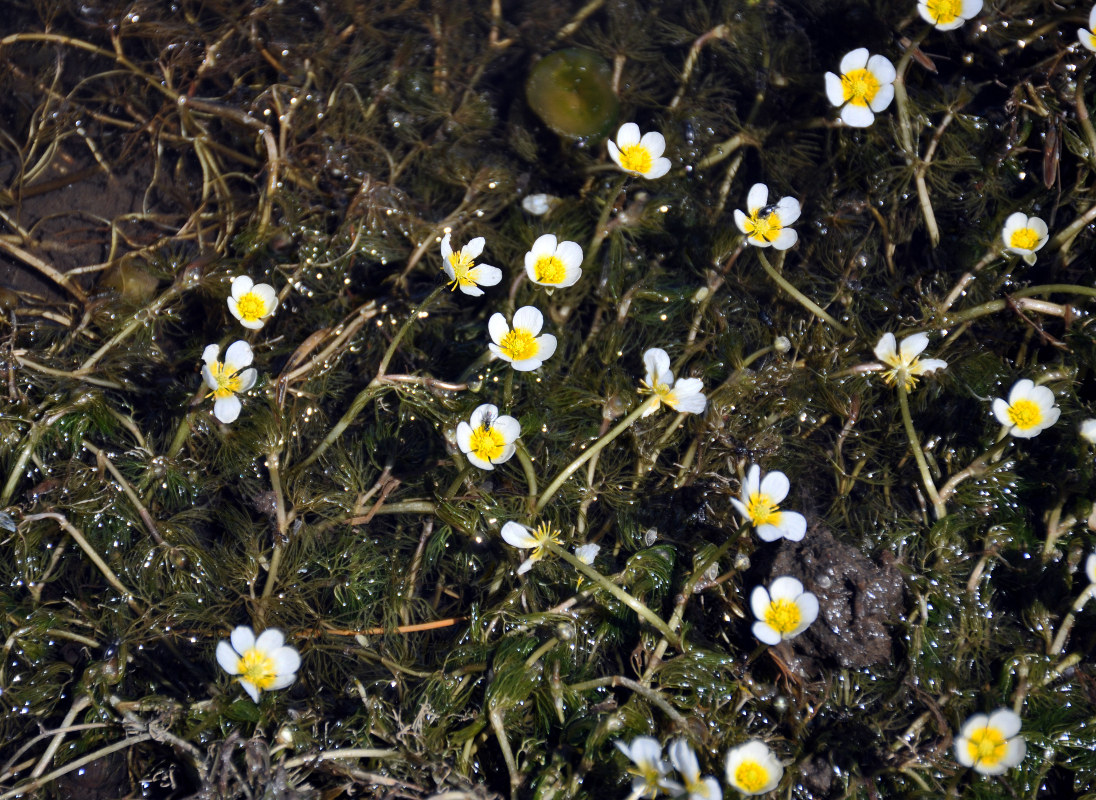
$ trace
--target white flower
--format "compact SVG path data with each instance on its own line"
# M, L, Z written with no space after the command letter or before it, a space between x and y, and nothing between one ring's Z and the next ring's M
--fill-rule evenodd
M256 383L257 371L253 368L248 368L253 359L252 350L246 341L238 340L227 348L223 362L217 360L220 348L217 344L208 345L204 350L202 357L205 364L202 369L203 377L215 400L213 412L216 418L223 423L231 423L238 418L242 403L236 395L248 391Z
M1078 39L1083 46L1091 51L1096 52L1096 21L1096 5L1094 5L1090 12L1088 22L1088 29L1084 28L1078 29Z
M482 237L472 238L458 253L453 251L450 243L451 233L446 233L441 243L441 253L443 260L443 269L453 290L459 288L464 293L471 296L481 296L485 293L478 286L495 286L501 281L502 274L499 268L485 264L475 265L474 260L482 253L486 239Z
M1096 418L1089 418L1082 421L1079 428L1079 433L1082 438L1090 444L1096 445Z
M1002 236L1006 249L1021 256L1028 265L1033 265L1036 260L1035 253L1045 245L1048 239L1048 229L1046 223L1038 217L1029 217L1021 212L1015 212L1007 218L1002 231Z
M1092 553L1086 558L1085 569L1087 577L1091 584L1096 584L1096 553Z
M782 537L791 541L800 541L806 532L806 519L799 513L780 510L779 503L786 497L790 487L788 479L781 471L770 472L762 481L760 466L755 464L751 466L742 485L741 500L731 499L739 513L755 527L760 538L765 541L774 541Z
M261 329L269 317L273 315L278 305L277 294L272 286L264 283L256 284L249 276L237 276L232 279L230 296L227 301L230 312L247 329Z
M468 422L462 421L457 425L456 434L458 447L468 458L470 462L481 469L490 470L494 469L494 465L504 463L512 457L516 449L515 443L520 435L520 423L513 417L506 415L499 415L497 407L490 404L482 404L474 410Z
M539 368L556 350L556 338L550 334L538 335L543 325L543 314L533 306L524 306L516 311L513 318L513 330L508 326L502 313L495 313L489 320L488 326L490 335L493 340L489 347L495 355L509 362L516 371L530 371Z
M230 641L219 641L216 651L217 662L230 674L239 676L238 681L256 703L261 692L283 689L293 683L300 665L300 657L296 649L284 645L284 634L277 628L268 628L257 638L249 626L238 626L231 632Z
M868 127L874 122L874 114L885 110L894 97L894 84L897 74L893 65L886 57L879 55L869 56L868 48L860 48L845 54L840 63L841 76L828 72L825 76L827 97L834 106L843 107L840 116L844 123L853 127Z
M919 377L937 370L946 368L948 362L938 359L919 359L918 357L928 345L928 336L924 333L915 334L903 339L900 346L896 346L896 337L888 332L881 337L874 350L875 356L891 368L884 372L884 379L888 386L902 383L907 391L913 390Z
M560 198L546 193L530 194L523 198L521 205L526 212L536 216L541 216L546 214L562 202Z
M1018 715L1006 708L1000 708L989 715L975 714L966 720L954 742L957 761L963 766L972 767L979 773L987 775L998 775L1019 764L1024 758L1026 751L1026 741L1018 735L1021 728L1021 721Z
M717 780L710 776L701 776L698 761L694 751L685 740L676 740L670 746L670 760L682 779L684 784L665 779L661 784L676 797L686 797L690 800L722 800L722 792Z
M761 247L771 246L777 250L785 250L797 243L797 232L788 227L799 218L801 211L800 203L792 197L783 197L776 204L768 205L768 187L761 183L755 183L750 189L747 199L747 214L737 208L734 212L735 222L740 231L746 234L748 243Z
M701 392L703 385L702 380L697 378L686 378L675 380L670 368L669 355L662 348L651 348L644 352L643 359L646 369L645 377L641 382L641 393L654 395L659 400L643 413L644 417L651 415L664 403L672 409L681 413L702 413L706 407L706 397Z
M588 565L592 565L600 550L600 546L596 544L586 544L575 548L574 553L576 557L583 563Z
M819 608L817 599L812 593L805 591L801 581L784 575L773 581L768 590L761 586L755 587L750 598L751 608L758 620L751 627L755 637L766 644L774 645L799 635L816 620Z
M613 744L635 765L628 770L633 776L631 798L656 797L662 788L661 784L668 771L668 764L663 760L661 748L657 740L651 737L636 737L629 746L619 739Z
M545 234L536 239L530 251L526 253L524 260L527 275L534 283L551 288L566 288L577 282L582 273L581 266L583 258L582 248L575 242L567 241L557 242L557 237L551 234Z
M626 123L618 129L615 141L609 139L607 143L610 156L615 163L624 171L650 179L659 178L666 174L671 166L670 160L662 155L665 149L665 140L661 133L649 132L640 137L640 128L634 123Z
M783 766L768 746L759 740L751 740L728 751L726 758L726 780L735 790L744 795L757 795L769 792L776 788L783 774Z
M925 21L935 26L938 30L945 31L957 29L980 12L983 6L983 0L918 0L918 12Z
M543 559L548 552L548 543L561 544L557 533L553 531L550 524L544 522L532 531L525 526L513 521L507 521L501 529L501 534L504 540L513 547L520 549L532 549L532 553L519 567L517 571L519 575L528 572L536 562Z
M1021 379L1014 384L1006 400L999 398L994 399L992 406L993 413L1001 424L1008 428L1008 433L1017 438L1032 438L1054 424L1059 419L1060 409L1056 407L1054 393L1046 386L1036 386L1031 379Z

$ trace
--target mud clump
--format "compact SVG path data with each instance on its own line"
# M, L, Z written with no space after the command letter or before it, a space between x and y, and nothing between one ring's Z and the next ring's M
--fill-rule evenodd
M801 542L784 541L771 566L768 582L786 574L799 579L807 590L816 595L819 603L819 618L805 633L788 643L794 655L789 665L806 674L818 673L821 662L834 663L844 668L861 668L884 663L894 663L894 643L888 626L895 624L904 612L905 593L902 575L890 562L876 563L851 546L837 541L828 529L811 529Z

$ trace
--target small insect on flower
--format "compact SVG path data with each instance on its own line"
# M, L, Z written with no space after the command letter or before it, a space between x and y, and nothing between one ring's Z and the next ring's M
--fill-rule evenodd
M917 10L921 17L941 31L947 31L957 29L980 12L983 6L983 0L919 0Z
M947 367L947 362L939 359L918 359L928 344L928 336L923 332L904 338L898 347L894 334L888 332L881 337L874 350L874 354L878 359L891 368L883 373L884 381L891 386L901 383L908 392L913 389L919 377Z
M1036 386L1031 379L1023 379L1016 382L1010 390L1007 401L1001 398L994 399L992 406L993 413L1001 424L1006 427L1009 434L1018 438L1032 438L1056 423L1060 415L1060 410L1055 404L1055 397L1052 391L1044 386Z
M202 359L204 364L202 372L205 383L211 390L210 394L214 397L213 415L222 423L231 423L237 419L243 405L237 395L250 390L256 382L258 372L253 368L248 368L253 360L253 352L246 341L238 340L227 347L224 362L217 360L220 348L217 344L208 345L203 352Z
M507 521L501 531L502 538L513 547L524 550L532 548L532 554L518 567L517 574L521 575L529 571L536 562L542 559L548 554L548 543L561 544L558 533L554 531L549 523L543 523L536 528L531 530L525 526L513 521Z
M692 748L683 740L676 740L669 746L670 760L683 781L664 780L663 785L674 797L692 800L722 800L722 791L717 780L710 776L701 776L698 759Z
M768 746L759 740L751 740L728 751L726 758L726 779L728 784L743 795L760 795L771 791L777 787L783 774L783 766Z
M454 252L450 243L451 233L446 233L441 242L441 253L443 261L443 269L449 280L449 284L454 291L458 288L465 294L472 296L481 296L485 293L478 286L495 286L501 281L502 271L496 267L484 264L476 265L474 261L483 251L485 240L482 236L474 238L461 248L460 252Z
M665 149L665 140L662 134L655 132L649 132L641 136L639 127L634 123L626 123L618 129L615 141L608 139L607 144L611 159L624 171L649 179L655 179L663 176L669 171L671 164L670 160L662 155Z
M783 538L793 541L800 541L806 532L806 520L800 513L780 510L779 504L787 495L790 485L786 476L780 471L769 472L762 481L760 465L751 465L742 486L741 500L730 498L740 514L754 526L760 538L768 542Z
M669 766L662 756L662 750L658 741L651 737L642 736L633 739L630 745L618 740L613 743L633 764L628 770L633 776L631 798L655 798L661 793L663 781L669 770Z
M775 204L767 204L768 196L768 187L761 183L755 183L750 189L747 199L747 212L736 209L734 213L735 222L740 231L747 235L747 243L760 247L772 247L777 250L786 250L797 242L797 231L788 227L798 219L801 213L800 203L792 197L783 197Z
M1045 245L1048 239L1048 228L1045 222L1038 217L1029 217L1021 212L1015 212L1007 218L1002 231L1002 237L1007 250L1017 254L1030 266L1034 264L1036 260L1035 253Z
M954 742L957 761L963 766L970 767L984 775L999 775L1020 764L1026 753L1026 742L1020 735L1021 721L1019 716L1007 708L1000 708L988 715L977 713L966 720Z
M552 289L572 286L578 281L582 273L581 266L583 258L582 248L577 243L570 241L557 242L557 237L551 234L544 234L536 239L530 251L526 253L524 260L525 268L529 279L535 283Z
M827 96L833 105L842 108L840 118L846 124L853 127L868 127L873 123L875 114L887 109L894 96L894 84L897 74L893 64L882 55L869 56L868 48L859 48L846 54L840 63L841 76L826 72L825 79Z
M273 315L278 306L277 294L271 285L263 283L257 285L249 276L237 276L232 279L228 305L230 312L247 329L261 329L269 317Z
M499 415L497 407L491 404L482 404L474 410L468 422L460 421L455 432L458 446L472 464L486 470L493 470L495 465L505 463L514 455L516 448L515 442L520 436L520 423L513 417L506 415Z
M268 628L257 639L251 627L238 625L232 632L228 641L223 640L218 643L216 651L217 662L231 675L239 676L237 680L254 701L259 702L260 691L272 691L286 688L293 683L300 665L300 656L295 648L284 645L284 634L277 628Z
M702 394L703 384L702 380L697 378L684 378L675 380L670 368L670 360L668 354L662 348L651 348L644 352L643 359L646 370L645 378L641 382L640 393L654 395L658 401L652 404L642 416L646 417L656 412L663 403L679 413L702 413L706 407L706 396Z
M809 627L817 618L819 607L817 599L812 593L805 591L801 581L784 575L773 581L768 590L761 586L755 587L750 597L751 608L758 620L752 627L753 635L765 644L774 645L797 636Z
M1078 38L1081 44L1087 49L1096 53L1096 4L1090 11L1087 28L1078 29Z
M555 353L557 343L556 338L550 334L539 335L543 325L543 314L533 306L524 306L516 311L513 318L513 328L507 325L505 318L501 313L496 313L489 319L488 326L490 335L493 341L489 347L496 356L511 363L514 369L520 371L530 371L538 368Z
M1096 445L1096 418L1089 418L1082 421L1079 427L1079 435L1087 442L1092 445Z

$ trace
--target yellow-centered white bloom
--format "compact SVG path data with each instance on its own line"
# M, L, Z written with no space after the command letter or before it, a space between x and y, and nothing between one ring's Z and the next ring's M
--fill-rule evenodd
M258 372L253 368L248 368L253 360L253 352L246 341L238 340L226 349L224 362L218 360L220 348L217 344L208 345L203 352L202 359L204 363L202 374L206 384L211 390L209 394L214 397L213 415L222 423L231 423L238 418L242 405L237 395L250 390L256 382Z
M1046 224L1040 217L1030 217L1021 212L1015 212L1007 218L1002 231L1002 238L1008 251L1018 254L1029 265L1033 265L1037 259L1035 253L1045 245L1048 239L1048 229Z
M1091 445L1096 445L1096 418L1089 418L1082 421L1079 428L1079 433L1081 437Z
M885 383L892 386L901 383L908 392L913 389L919 377L937 370L946 368L947 362L939 359L919 359L920 355L927 346L929 340L927 334L920 333L904 338L899 346L894 335L888 332L881 337L874 350L875 356L890 368L883 373Z
M552 289L569 287L578 281L582 273L581 267L583 256L582 247L573 241L558 242L557 237L551 234L544 234L536 239L530 251L526 253L524 260L525 268L529 279L535 283Z
M755 587L750 598L751 608L758 620L751 627L755 637L767 645L775 645L799 635L816 620L819 608L817 599L812 593L805 591L800 581L787 575L773 581L768 590L761 586Z
M462 421L457 425L456 434L458 446L472 464L486 470L493 470L495 465L506 462L514 455L516 448L515 442L520 436L520 423L513 417L506 415L499 415L497 407L491 404L482 404L474 410L468 422Z
M216 655L218 662L225 671L234 676L256 703L262 691L272 691L285 688L293 683L300 665L300 657L296 649L284 645L284 635L279 629L269 628L257 637L249 626L238 626L232 632L228 641L222 640L217 644Z
M681 778L681 782L669 780L663 780L662 785L675 797L691 800L722 800L722 791L717 780L710 776L701 776L697 755L685 740L676 740L670 746L669 750L671 762Z
M1026 742L1020 735L1021 723L1020 717L1008 708L1000 708L988 715L978 714L971 716L963 725L954 743L957 761L963 766L970 767L984 775L998 775L1020 764L1026 753Z
M666 174L671 166L670 160L662 155L665 149L665 140L661 133L649 132L641 136L639 127L634 123L626 123L618 129L615 141L610 139L607 143L610 157L622 170L649 179L656 179Z
M840 62L841 76L826 72L825 79L827 96L833 105L841 108L840 118L846 124L853 127L868 127L873 123L875 114L885 110L894 97L894 83L897 71L888 59L880 55L869 56L868 48L859 48L846 54Z
M656 798L662 790L662 783L670 767L663 759L661 746L653 737L641 737L634 738L630 745L618 740L613 743L634 765L627 770L633 775L631 798Z
M983 0L919 0L917 10L921 17L941 31L947 31L957 29L980 12L983 6Z
M561 544L558 533L554 531L549 523L543 523L536 528L531 530L525 526L513 521L507 521L501 530L501 534L504 540L513 547L524 550L532 548L532 553L519 567L517 571L519 575L528 572L537 561L541 560L548 554L548 543Z
M783 766L769 747L759 740L751 740L728 751L726 758L726 780L729 785L743 795L757 795L769 792L777 787L783 774Z
M277 293L271 285L263 283L257 284L248 276L237 276L232 279L230 295L227 302L230 312L244 327L257 330L262 328L269 317L273 315L278 305Z
M489 319L488 326L490 335L493 341L489 347L496 356L511 363L514 369L520 371L529 371L537 369L555 352L557 344L555 336L548 334L539 335L543 325L543 314L533 306L524 306L516 311L513 318L513 329L507 324L505 318L501 313L496 313Z
M1096 53L1096 4L1090 11L1087 28L1078 29L1078 38L1081 44L1087 49Z
M768 542L783 538L793 541L802 540L806 530L806 520L800 513L780 510L779 504L786 497L790 487L787 477L780 471L769 472L762 481L760 465L751 465L742 486L741 500L732 498L732 502L740 514L754 526L760 538Z
M1055 404L1055 397L1052 391L1044 386L1036 386L1031 379L1022 379L1015 383L1009 393L1007 401L1001 398L993 399L992 410L999 422L1008 429L1008 433L1017 438L1032 438L1056 423L1060 415L1060 410Z
M752 186L747 196L747 212L736 209L734 213L735 222L740 231L747 235L747 243L761 247L772 247L777 250L785 250L797 243L797 231L788 227L798 219L801 213L800 203L792 197L783 197L776 203L768 205L768 188L765 184L757 183Z
M644 352L643 359L646 370L645 377L641 382L640 392L644 394L653 394L659 400L643 413L644 417L654 414L663 403L676 411L683 413L702 413L706 407L706 396L702 394L703 384L702 380L697 378L684 378L675 380L670 368L670 360L668 355L662 348L651 348Z
M501 270L494 266L483 264L477 265L473 262L483 251L485 240L482 236L474 238L461 248L460 252L454 252L450 243L451 233L446 233L441 242L441 253L443 261L443 269L448 278L452 290L460 289L464 293L471 296L481 296L485 293L478 286L494 286L500 282L502 275Z

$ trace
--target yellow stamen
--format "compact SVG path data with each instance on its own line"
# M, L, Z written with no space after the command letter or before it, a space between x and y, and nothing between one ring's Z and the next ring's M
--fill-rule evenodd
M764 216L760 216L761 210L757 210L749 217L746 223L748 237L771 243L778 237L783 228L780 218L775 212L770 212Z
M758 762L746 760L739 765L734 773L737 786L743 791L754 793L759 792L769 781L770 777L767 769Z
M237 310L243 320L250 322L254 322L266 316L267 310L266 302L256 292L248 292L237 300Z
M784 599L776 599L771 601L765 615L765 623L781 634L786 634L795 630L801 621L801 613L798 607L794 602Z
M506 445L503 435L495 428L486 425L482 425L473 430L470 441L470 451L483 460L493 463L496 459L500 458Z
M557 284L562 283L566 275L566 269L562 261L554 255L549 256L544 256L538 259L534 266L534 271L537 281L548 284Z
M1038 404L1028 399L1021 399L1009 405L1007 415L1012 424L1021 430L1027 430L1040 424L1043 419L1042 412Z
M1007 753L1007 742L997 729L986 727L974 731L970 736L967 743L968 754L974 763L980 763L991 767L996 765L1004 759Z
M240 391L241 385L240 377L237 372L230 372L227 365L219 361L208 365L211 374L218 386L209 393L217 399L223 399L232 396Z
M264 651L252 647L245 651L241 656L237 666L241 679L246 680L260 690L265 690L273 684L277 676L276 668L272 658Z
M868 107L875 97L881 87L879 80L866 68L851 71L841 76L843 96L846 101L856 106Z
M933 18L937 24L950 24L959 18L962 6L962 0L927 0L926 6L929 16Z
M638 143L620 148L620 163L623 169L641 174L644 174L650 170L653 163L653 159L649 150L641 144Z
M524 329L513 329L506 334L499 343L499 347L503 354L514 361L523 361L534 357L539 350L539 345L531 332Z
M563 544L556 534L552 529L550 523L543 523L531 532L533 537L538 543L536 547L532 550L531 558L535 561L541 560L548 552L548 546L550 542L558 545Z
M1033 228L1021 228L1016 230L1010 235L1009 246L1016 249L1029 250L1034 250L1039 241L1039 235Z
M750 495L747 505L747 513L754 526L769 525L779 526L782 513L777 504L773 502L767 494L755 493Z
M458 286L465 287L477 285L471 275L471 273L474 268L474 263L472 259L464 256L462 252L454 252L449 257L450 264L454 273L454 279L450 281L450 285L454 291Z

